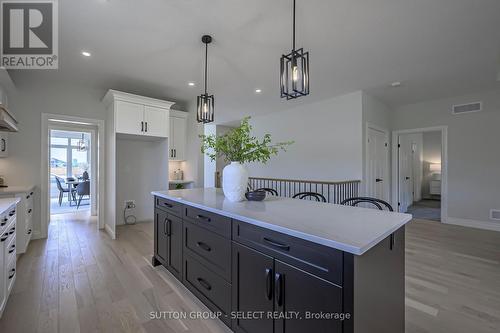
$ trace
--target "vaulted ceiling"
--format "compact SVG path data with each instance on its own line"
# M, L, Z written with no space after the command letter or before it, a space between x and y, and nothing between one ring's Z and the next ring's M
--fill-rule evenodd
M60 65L58 71L10 71L17 85L34 78L65 82L73 81L104 89L113 88L174 100L185 104L191 102L202 90L203 56L204 52L200 37L209 32L215 39L209 50L209 91L216 95L217 122L230 121L247 114L268 113L362 89L391 105L400 105L500 86L497 80L500 50L500 0L297 0L297 44L310 51L311 81L311 94L299 100L286 101L279 98L279 57L291 48L291 0L84 0L59 0L60 38ZM395 80L403 83L398 89L389 86ZM85 49L93 54L86 59L80 53ZM196 82L196 87L187 86L189 81ZM254 93L256 88L263 89L261 94Z

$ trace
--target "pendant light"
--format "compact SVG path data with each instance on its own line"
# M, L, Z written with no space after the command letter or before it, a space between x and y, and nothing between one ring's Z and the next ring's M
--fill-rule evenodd
M208 95L207 90L207 77L208 69L207 71L208 46L212 41L212 37L208 35L204 35L202 38L202 41L205 45L205 62L204 83L205 87L204 94L197 96L197 121L200 123L209 123L214 121L214 95Z
M84 133L82 133L82 138L79 140L78 145L78 151L84 152L87 151L87 147L86 142L84 138Z
M308 95L309 93L309 52L304 52L303 48L296 49L295 44L295 24L296 2L297 1L293 0L293 16L292 39L292 49L290 53L282 56L280 60L280 84L281 98L292 99Z

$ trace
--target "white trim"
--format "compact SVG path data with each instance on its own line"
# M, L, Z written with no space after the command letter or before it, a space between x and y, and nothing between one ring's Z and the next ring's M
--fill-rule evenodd
M104 227L106 231L111 238L112 239L116 239L116 235L114 230L112 230L110 226L107 224L105 224Z
M448 126L435 126L433 127L419 128L413 129L397 130L392 132L392 196L392 204L396 211L399 211L398 202L399 192L398 188L399 184L398 177L398 141L399 143L398 137L403 134L421 133L426 132L437 131L441 131L441 147L442 151L441 162L441 198L442 196L441 205L441 222L447 221L448 217L448 133Z
M469 227L480 229L489 230L500 232L500 223L496 223L487 221L474 220L470 219L466 219L451 217L449 217L445 220L443 220L443 223L460 226Z
M367 195L367 189L368 167L368 158L369 154L368 145L368 132L370 128L384 133L387 144L386 154L386 158L387 168L384 175L384 179L386 182L384 185L384 190L386 197L390 203L391 195L390 171L391 170L390 149L390 133L389 129L385 128L369 122L366 122L365 129L365 139L364 146L366 147L365 152L365 160L363 188L363 193Z
M40 231L34 231L38 238L46 238L48 234L48 223L50 218L49 214L50 210L49 207L50 203L48 199L49 183L49 134L49 123L51 119L56 119L62 122L70 122L97 126L97 130L98 134L97 139L98 168L96 178L99 191L97 191L98 213L98 229L104 228L105 189L104 185L105 173L105 147L104 143L105 137L105 125L104 120L85 118L56 114L42 113L41 116L41 212Z
M170 110L170 108L176 103L173 102L152 98L133 94L110 89L106 94L103 99L107 109L110 104L118 100L128 102L161 108Z

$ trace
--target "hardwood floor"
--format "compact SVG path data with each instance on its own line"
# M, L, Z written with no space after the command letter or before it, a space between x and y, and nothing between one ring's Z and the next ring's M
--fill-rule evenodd
M51 223L48 240L32 241L27 253L19 258L17 281L0 324L0 332L197 332L230 332L223 324L215 320L173 319L151 319L150 311L204 311L205 307L161 267L153 268L150 264L153 246L153 227L151 223L119 227L117 241L111 241L105 233L96 231L96 221L85 213L77 215L57 215ZM414 220L407 228L406 333L470 332L483 333L500 331L500 233L447 225L432 221Z

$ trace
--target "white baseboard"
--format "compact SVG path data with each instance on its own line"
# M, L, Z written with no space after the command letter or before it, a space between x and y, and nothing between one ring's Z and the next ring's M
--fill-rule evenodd
M443 222L443 223L462 226L475 228L489 230L496 231L500 232L500 223L496 222L482 221L478 220L466 219L451 217L447 217Z
M115 231L112 230L109 226L110 225L105 224L105 229L108 234L113 240L116 239Z

